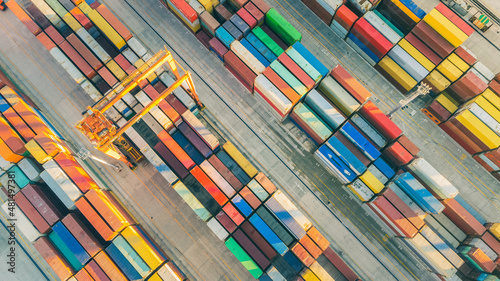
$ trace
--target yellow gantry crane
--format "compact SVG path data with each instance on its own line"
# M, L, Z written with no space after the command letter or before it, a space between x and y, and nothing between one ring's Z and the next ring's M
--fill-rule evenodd
M75 126L79 131L83 133L96 149L103 152L108 155L125 163L133 170L136 165L131 162L128 156L124 155L123 148L137 161L142 158L142 154L131 147L123 136L123 133L142 118L146 114L177 88L182 87L191 97L196 103L201 111L204 107L197 95L191 75L189 71L185 71L173 58L171 53L167 49L161 50L144 64L126 78L109 93L93 106L89 108L83 115L82 120ZM166 64L177 80L139 112L119 128L113 124L114 123L103 114L108 110L117 102L128 93L140 84L144 80L153 75L155 71ZM180 68L183 73L182 77L179 72Z

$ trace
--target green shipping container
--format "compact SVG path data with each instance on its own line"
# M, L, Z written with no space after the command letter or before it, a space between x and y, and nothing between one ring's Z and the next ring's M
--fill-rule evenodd
M405 35L389 21L381 14L377 10L373 10L373 12L389 26L394 31L400 36L403 37L405 37Z
M256 279L260 277L263 273L262 271L258 266L250 257L241 247L231 236L225 243L226 246L236 257L250 273Z
M46 3L58 14L61 18L65 16L66 12L67 13L69 12L56 0L45 0Z
M299 32L283 17L273 8L267 12L265 22L279 37L283 39L286 44L291 45L298 41L301 41L302 37L301 33Z
M186 187L183 183L179 181L179 182L174 185L173 187L174 189L179 195L193 210L198 216L198 217L204 221L208 221L210 219L211 215L208 211L198 200Z
M257 27L252 30L252 32L259 40L263 42L266 47L267 47L277 56L281 55L284 51L278 44L263 31L260 27Z
M291 48L286 51L286 52L289 57L307 73L317 84L322 78L322 75L301 55L295 50L296 49Z
M139 274L143 277L147 276L151 271L151 270L138 254L128 243L121 235L115 238L112 242L116 247L129 262Z
M23 188L30 183L30 181L28 177L22 171L16 164L15 166L11 167L8 171L9 174L14 174L14 177L10 176L15 182L18 186L18 187L22 189Z
M332 131L326 123L311 110L308 106L303 103L298 103L296 107L293 110L296 115L304 122L307 123L310 128L324 141L332 135Z
M339 84L330 76L328 76L323 79L323 81L319 84L318 89L340 109L341 109L344 114L349 117L353 113L360 107L360 104Z
M277 60L274 60L270 65L273 70L296 92L301 96L305 95L306 94L308 90L306 86L304 85L287 69Z
M48 236L53 245L54 245L74 269L76 271L80 271L83 267L83 266L72 252L66 245L60 237L53 231L48 235Z

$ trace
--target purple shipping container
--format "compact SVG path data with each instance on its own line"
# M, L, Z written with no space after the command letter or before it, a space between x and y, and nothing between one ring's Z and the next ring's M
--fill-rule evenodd
M178 127L178 128L181 132L196 148L205 158L208 158L212 153L212 151L198 135L186 122L182 122Z
M59 210L55 206L48 198L38 185L29 184L21 190L22 192L28 200L33 206L47 222L51 226L64 217Z
M243 249L247 250L246 251L251 257L263 270L268 266L269 266L270 262L259 250L245 234L239 229L233 233L233 237Z
M189 172L184 166L174 155L163 143L160 142L155 145L154 149L159 155L168 165L169 167L173 169L176 174L182 179L183 179L189 175Z
M243 184L239 181L229 169L220 161L216 155L212 155L208 160L211 165L228 181L231 186L237 191L241 190L243 188Z

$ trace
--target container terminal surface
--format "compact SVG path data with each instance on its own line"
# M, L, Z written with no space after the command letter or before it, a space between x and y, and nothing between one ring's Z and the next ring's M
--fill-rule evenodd
M162 1L154 0L100 0L152 54L166 47L181 66L191 72L199 97L205 106L198 116L214 135L234 144L258 170L267 175L329 241L332 248L362 280L440 280L403 239L387 235L387 229L368 207L356 197L314 157L315 144L289 118L280 123L271 107L258 103L255 98L194 35ZM139 164L136 170L123 169L119 172L108 166L86 159L82 166L89 171L97 183L109 187L148 235L190 280L255 280L252 275L221 241L179 196L152 164ZM52 57L47 50L10 10L0 11L0 68L21 92L30 97L73 149L84 148L95 152L92 146L74 126L82 117L81 113L95 103ZM424 158L458 189L460 196L488 222L500 222L500 183L445 132L437 127L421 110L423 102L418 99L393 115L392 120L420 150L418 155ZM370 100L384 112L388 112L404 98L401 92L323 22L300 0L265 0L267 4L278 12L302 34L302 44L330 70L340 64L372 94ZM59 280L31 243L23 239L18 239L16 274L8 274L8 223L2 219L0 244L2 248L1 271L10 280ZM334 280L349 280L331 264L325 269ZM320 264L327 264L325 256L317 258ZM97 154L103 159L111 159L102 153ZM420 5L428 12L433 8Z

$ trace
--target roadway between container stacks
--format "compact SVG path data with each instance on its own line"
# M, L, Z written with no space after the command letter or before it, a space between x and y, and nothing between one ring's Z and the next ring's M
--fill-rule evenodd
M86 162L98 178L114 191L127 208L167 254L191 280L251 280L251 275L230 253L209 229L182 200L151 164L146 167L141 166L133 172L126 169L118 175L104 166L97 166L91 162ZM81 117L80 112L93 103L87 95L52 58L35 37L31 35L13 15L7 12L0 17L0 66L17 86L34 100L62 134L67 139L78 146L93 149L90 145L73 126ZM36 253L34 247L26 242L27 251ZM45 262L39 262L46 272L53 272L45 266Z
M156 1L142 2L140 6L134 1L127 2L137 13L138 17L123 5L123 2L117 3L110 1L109 6L147 46L154 50L162 47L162 42L155 42L156 37L160 36L164 39L168 49L182 58L191 68L195 74L194 78L198 93L210 112L216 113L219 117L214 120L217 125L227 123L239 118L247 125L243 128L229 124L229 129L221 128L226 135L235 137L237 141L245 144L246 148L252 147L256 149L258 153L272 159L272 163L258 163L264 166L264 170L271 170L271 176L280 177L280 182L299 187L288 191L298 195L292 196L298 200L301 194L306 194L308 198L312 196L308 187L293 170L294 163L305 163L302 168L319 185L326 181L332 186L341 187L340 183L334 179L319 165L307 150L305 154L300 151L300 142L294 139L279 142L282 137L276 132L274 127L280 126L278 123L261 127L266 123L265 119L255 113L264 110L256 107L254 100L233 77L227 76L228 72L221 68L221 64L187 31L177 19L166 15L171 15L169 11L160 9ZM349 249L338 239L330 239L340 244L344 255L350 255L349 261L357 264L357 269L366 270L364 279L377 278L373 274L381 274L380 278L387 279L389 272L394 271L395 279L416 279L424 277L432 278L429 273L422 269L422 265L408 253L401 253L400 249L407 248L399 241L391 239L387 241L385 234L370 217L364 217L367 213L345 190L339 189L339 195L333 194L328 194L329 200L356 221L354 226L350 221L340 225L343 230L355 231L354 237L363 244ZM369 255L378 259L378 264L386 268L369 272L365 265L370 264L362 260L371 257L359 257L361 253L356 253L356 260L352 255L360 250L368 251ZM223 104L215 103L213 94L209 99L204 96L216 90L216 98L224 98ZM143 19L158 34L153 33L144 26L139 17ZM276 146L270 147L271 139L283 147ZM299 204L303 206L309 203L302 197ZM363 236L362 232L369 233L369 243ZM319 223L324 228L332 225L330 221L325 224ZM248 136L242 135L242 131L251 134L251 142ZM312 217L320 220L324 213ZM286 179L285 175L293 175L292 180ZM290 152L290 145L285 142L291 142L294 149ZM333 192L325 186L324 190L328 193ZM354 211L346 206L357 206ZM293 160L289 154L297 154ZM325 193L319 189L314 192ZM352 204L344 202L351 199ZM234 105L233 101L237 101L238 106ZM285 132L280 132L290 139ZM220 92L224 93L223 97L219 96ZM204 92L205 85L209 87ZM266 135L264 141L261 135ZM297 183L297 178L303 185ZM337 216L343 213L335 212ZM249 110L250 104L254 108ZM320 202L314 197L315 202ZM284 155L289 156L288 160Z

